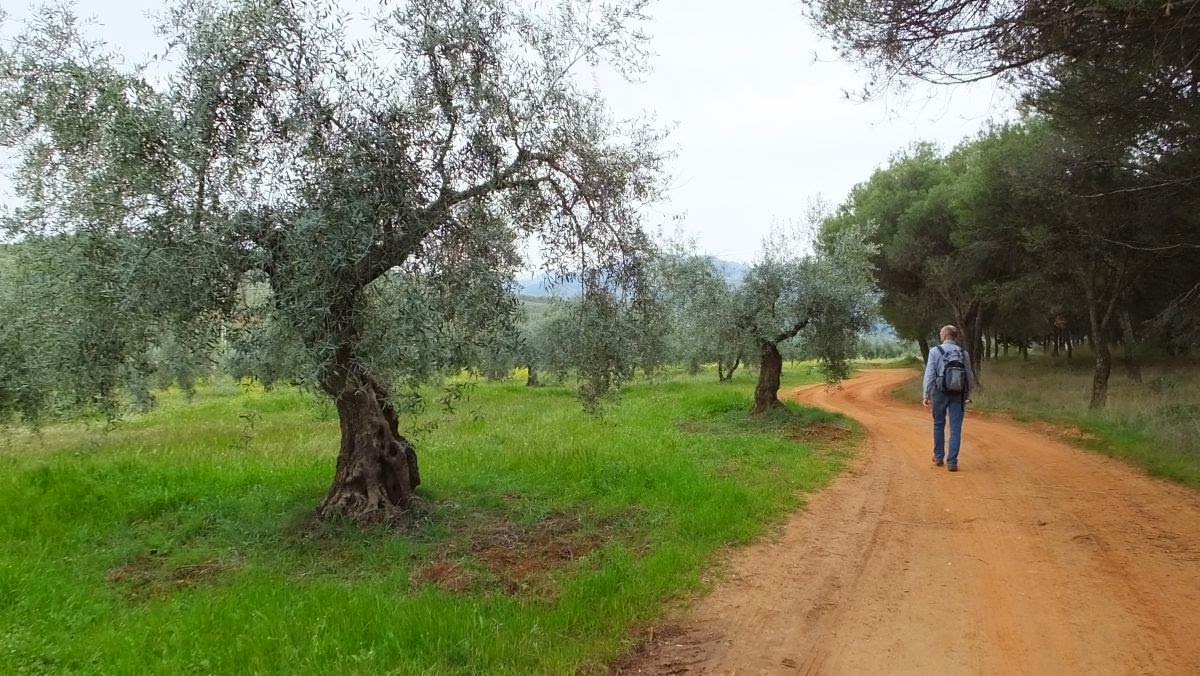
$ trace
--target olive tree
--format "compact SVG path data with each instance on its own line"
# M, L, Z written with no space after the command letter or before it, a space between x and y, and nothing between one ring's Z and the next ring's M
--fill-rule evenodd
M576 319L578 315L577 299L552 298L536 313L530 312L528 321L521 326L521 357L529 372L527 384L534 386L541 386L540 373L547 373L559 380L569 377L576 362L572 355L576 355L580 326Z
M730 380L745 358L748 340L738 323L740 298L735 287L721 274L712 257L698 254L690 243L675 242L660 260L658 271L668 318L668 339L673 356L683 359L698 370L699 363L715 362L718 367L718 379L722 382Z
M819 359L828 381L835 382L848 375L848 361L854 354L858 334L867 328L873 315L872 268L870 261L874 248L869 242L865 228L849 227L823 239L813 252L808 253L810 239L795 229L776 228L765 238L759 259L752 265L739 289L741 316L738 322L757 348L759 371L751 413L759 414L781 406L778 396L783 362L780 345L797 338L805 343L805 352Z
M403 436L382 372L393 365L422 372L512 313L511 280L522 238L540 240L549 276L577 277L593 325L622 311L651 312L643 277L651 249L639 219L639 206L656 198L661 184L660 133L646 123L617 121L577 71L598 66L635 76L645 65L644 0L599 5L565 0L546 10L495 0L410 0L382 5L370 15L348 15L330 0L179 0L164 12L161 25L165 56L147 67L126 65L117 53L91 40L68 9L47 9L0 49L0 140L20 155L16 184L21 204L6 219L9 240L37 244L44 270L59 275L56 290L90 309L71 316L31 313L55 338L43 359L98 394L111 393L118 373L146 350L148 335L168 325L204 344L240 315L242 286L258 282L269 288L270 313L301 345L306 376L334 401L342 430L335 475L317 515L384 518L410 509L420 479L415 449ZM599 397L628 371L600 332L587 344L600 355L579 365L586 394ZM3 398L28 407L27 397Z

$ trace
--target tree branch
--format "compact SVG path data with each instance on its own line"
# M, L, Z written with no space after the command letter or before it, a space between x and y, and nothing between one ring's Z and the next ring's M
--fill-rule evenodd
M791 327L777 334L772 342L776 345L784 341L794 337L808 325L814 312L810 309L805 318L796 323Z
M409 219L395 227L362 258L355 267L354 278L359 287L369 284L392 268L402 264L426 236L448 221L451 208L465 201L506 190L523 187L534 187L553 179L548 174L519 179L513 177L528 168L534 161L545 160L544 156L521 149L511 163L488 180L462 190L442 193L434 202L421 209L414 211Z
M1152 247L1143 247L1120 241L1102 237L1099 240L1112 244L1136 251L1149 252L1157 252L1166 251L1184 248L1200 249L1200 244L1194 243L1181 243Z

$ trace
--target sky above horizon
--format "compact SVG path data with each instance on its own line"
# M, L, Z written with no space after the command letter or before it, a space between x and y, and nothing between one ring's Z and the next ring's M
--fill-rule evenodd
M668 203L657 207L660 222L678 213L701 250L724 259L752 261L773 222L803 219L811 201L818 197L835 205L898 151L923 139L948 149L993 121L1012 117L1013 99L993 82L937 88L926 86L864 102L856 96L867 82L866 74L837 59L831 44L819 38L804 16L799 0L759 0L746 4L701 0L660 0L650 8L654 72L640 84L605 88L612 106L620 113L654 112L660 121L675 125L671 141L676 150Z
M1012 116L1012 99L993 82L937 88L925 87L864 102L846 96L860 91L867 78L853 66L836 59L832 45L820 39L804 17L800 0L763 0L742 4L711 0L658 0L649 8L653 72L634 83L601 78L603 93L621 118L650 114L672 130L668 143L676 154L668 168L671 178L666 201L647 209L647 224L694 238L701 252L745 263L755 258L765 234L775 222L801 219L817 195L834 205L898 151L922 139L949 148L988 124ZM132 61L139 61L159 46L146 13L162 6L154 0L76 0L77 13L97 19L96 35L116 46ZM14 20L28 15L28 7L8 5ZM0 185L0 199L12 194Z

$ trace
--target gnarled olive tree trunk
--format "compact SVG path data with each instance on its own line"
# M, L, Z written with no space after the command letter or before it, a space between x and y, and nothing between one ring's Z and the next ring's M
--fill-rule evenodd
M337 373L322 379L322 387L334 399L340 419L341 441L334 480L316 513L319 518L343 516L361 520L384 520L399 516L413 507L414 489L421 483L415 447L399 434L397 414L384 385L360 367L349 366L337 369Z
M759 372L754 398L754 404L751 410L752 415L761 414L775 408L783 407L778 398L783 360L780 352L776 344L768 341L759 340L760 351Z

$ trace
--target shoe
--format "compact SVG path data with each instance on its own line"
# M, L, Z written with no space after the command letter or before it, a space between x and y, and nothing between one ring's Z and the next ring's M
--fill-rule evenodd
M944 465L944 461L941 459L934 458L933 461L934 465L940 467Z
M956 472L959 470L958 469L957 465L949 465L947 469L948 469L949 472Z

